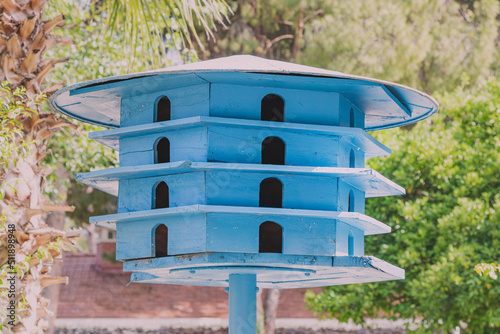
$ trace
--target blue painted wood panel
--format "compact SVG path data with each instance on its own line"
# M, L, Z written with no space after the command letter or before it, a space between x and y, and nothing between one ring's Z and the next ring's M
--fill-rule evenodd
M312 217L265 215L255 215L232 213L209 213L205 215L192 213L181 215L171 215L166 218L159 217L150 219L141 219L118 223L117 228L117 259L121 260L154 257L155 228L162 223L168 227L168 256L183 254L191 254L203 252L230 252L259 253L259 226L266 221L272 221L280 225L283 229L282 241L283 243L282 254L328 256L335 255L336 249L336 240L339 235L336 231L337 220ZM364 242L362 237L359 242Z
M352 149L356 157L355 167L364 168L364 151L352 142L350 137L345 136L318 134L311 134L285 129L263 127L257 131L253 129L234 126L215 125L201 126L202 125L183 129L167 130L150 134L145 134L135 137L125 137L120 139L120 166L126 166L154 164L154 144L163 137L167 138L170 142L171 161L181 161L185 160L198 161L244 163L261 164L262 144L267 137L278 137L285 143L285 164L297 166L342 167L350 167L350 150Z
M339 148L339 137L335 135L331 136L315 134L299 133L296 132L263 127L257 131L253 129L246 129L235 127L218 127L210 126L208 132L209 151L208 156L208 161L213 162L224 162L261 164L262 142L268 137L278 137L285 143L285 164L299 166L328 166L333 167L338 166L337 159Z
M339 108L340 112L339 117L339 126L349 127L364 128L365 126L365 115L357 106L353 104L344 96L340 94L339 99Z
M283 254L312 255L335 255L335 230L336 221L329 219L301 217L268 215L252 215L221 213L209 213L207 220L207 251L212 252L234 252L259 253L259 226L266 221L271 221L280 225L283 229Z
M283 185L283 208L317 210L328 210L335 211L337 208L337 178L333 177L324 177L305 175L290 175L286 174L278 175L271 173L243 173L236 170L234 171L206 171L207 205L221 205L238 206L259 207L259 195L260 185L262 181L268 178L277 178Z
M199 171L223 171L226 173L247 173L272 174L276 177L280 177L280 175L302 175L328 177L339 178L356 188L364 191L366 197L388 196L404 194L404 189L371 169L353 168L323 167L305 167L274 165L240 164L216 163L205 163L186 161L179 162L141 166L134 166L113 168L87 173L77 174L77 180L91 186L116 196L118 195L118 183L122 180L155 177L163 175L168 175L181 174Z
M338 166L342 167L357 168L365 168L365 152L358 147L354 145L349 141L344 138L341 138L338 153L338 159L337 157Z
M165 96L169 98L171 105L171 119L178 119L196 116L209 116L209 83L205 83L184 87L156 91L153 93L143 94L130 97L125 97L121 99L120 127L125 127L143 124L153 123L155 114L156 104L159 98Z
M122 222L117 225L117 258L121 260L151 257L154 255L154 230L160 224L165 224L168 228L168 255L189 254L207 251L212 252L230 252L259 253L259 225L266 221L272 221L283 227L283 254L326 256L331 255L360 256L364 255L364 231L338 220L313 217L305 217L284 215L264 214L255 215L242 213L220 213L214 212L205 214L192 212L181 215L170 215L166 218L137 219L132 221ZM349 250L349 242L353 242L353 251ZM354 239L349 240L351 234Z
M304 288L321 286L372 282L399 279L403 279L405 275L404 270L371 256L309 256L278 254L218 253L204 253L193 256L177 256L144 260L128 261L124 262L124 270L133 271L132 282L164 284L177 284L211 286L228 286L227 278L230 273L255 273L257 277L257 285L262 288Z
M261 182L268 178L276 178L283 183L283 195L282 200L283 208L315 210L337 210L337 187L338 179L334 177L323 176L293 175L282 175L255 173L244 173L236 171L210 171L208 172L196 172L126 180L120 181L118 201L118 212L124 212L148 210L152 209L155 185L162 181L166 182L169 188L170 207L184 206L195 204L258 207L259 203ZM364 211L364 193L351 186L347 186L341 190L348 193L351 188L356 190L356 208ZM341 196L340 204L348 200ZM346 204L340 207L346 208Z
M202 213L188 214L168 217L168 219L163 218L149 219L145 220L141 219L120 223L117 227L117 238L116 256L118 260L143 258L154 257L154 236L155 228L162 223L168 227L168 254L173 255L186 254L202 252L206 251L206 215Z
M338 180L338 205L337 207L339 211L354 212L358 212L364 214L365 210L365 192L361 190L342 180ZM354 199L354 203L352 203L352 196Z
M116 150L119 148L119 141L125 138L136 138L136 140L144 136L182 130L202 126L208 126L212 129L226 128L249 129L256 133L271 132L276 133L279 137L281 132L289 132L309 135L313 134L330 137L341 137L343 141L350 143L365 153L366 158L389 155L392 151L363 130L356 128L333 126L314 125L293 123L269 122L264 122L253 120L246 120L201 116L182 119L127 127L123 128L94 132L90 133L88 137Z
M134 211L151 210L153 205L153 200L155 185L162 181L168 185L169 189L169 195L170 207L182 206L205 203L205 176L204 172L194 172L175 175L167 175L145 178L132 179L120 181L118 200L118 212L127 212Z
M336 238L336 255L341 256L364 256L364 232L352 226L340 221L337 221ZM352 246L348 245L352 241ZM351 235L352 239L349 240Z
M207 129L204 125L185 129L168 131L157 133L143 135L139 137L127 137L121 139L120 152L120 166L130 166L154 164L155 149L155 143L159 140L164 137L168 139L170 143L170 161L181 161L185 160L198 161L207 161Z
M390 227L371 217L361 214L353 212L310 210L258 207L211 206L205 205L189 205L191 206L175 207L142 211L128 212L94 217L90 217L90 222L105 228L116 230L116 225L125 222L137 220L163 218L168 220L168 216L180 215L198 212L211 213L223 213L264 216L277 217L271 219L279 219L280 216L297 217L302 217L314 219L328 219L329 221L338 220L363 231L365 235L389 233L391 231Z
M286 122L309 124L328 125L339 125L339 94L332 92L309 90L287 89L275 87L257 86L248 86L232 84L220 84L214 83L211 86L210 101L210 115L216 117L235 118L261 120L261 102L264 97L269 94L274 94L279 96L284 100L285 108L284 118Z

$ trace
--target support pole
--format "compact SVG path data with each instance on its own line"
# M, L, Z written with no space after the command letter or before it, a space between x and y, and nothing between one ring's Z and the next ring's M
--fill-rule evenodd
M256 321L256 295L257 291L256 284L256 274L229 274L229 334L256 334L257 332Z

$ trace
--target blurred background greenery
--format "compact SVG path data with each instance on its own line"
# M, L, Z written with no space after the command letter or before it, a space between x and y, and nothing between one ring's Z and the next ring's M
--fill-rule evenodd
M154 10L148 13L134 1L105 1L94 3L69 0L48 2L45 14L50 17L64 12L67 25L58 34L72 37L74 44L49 51L48 56L54 58L69 57L69 61L58 65L51 78L53 83L64 81L66 85L88 80L235 54L250 54L387 80L417 88L433 95L442 104L438 114L413 126L371 133L394 151L390 157L368 160L368 165L407 189L407 194L399 197L374 198L367 201L366 213L392 226L393 233L366 238L366 251L406 270L406 279L401 281L330 287L317 294L310 292L305 296L309 307L320 315L362 323L366 317L417 319L423 323L418 332L449 332L459 326L464 333L498 333L500 329L500 283L489 276L479 276L474 270L475 264L496 262L500 257L500 113L499 49L500 5L499 0L371 0L246 0L225 2L213 0L209 9L218 15L214 21L192 18L192 27L181 22L179 8L168 7L169 1L149 0L141 4ZM111 167L118 163L114 152L87 138L87 132L98 130L93 126L78 123L78 131L61 131L50 140L51 151L44 163L59 170L53 173L46 191L51 198L78 205L76 211L67 215L68 225L87 227L88 216L112 213L117 205L114 198L72 181L75 173ZM82 250L88 247L85 237L81 242ZM139 6L134 16L132 3ZM111 9L107 3L119 4Z

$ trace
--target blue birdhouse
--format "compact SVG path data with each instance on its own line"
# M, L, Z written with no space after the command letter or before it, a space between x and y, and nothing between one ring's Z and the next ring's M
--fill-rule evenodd
M246 314L255 314L255 288L298 288L404 279L404 270L364 253L364 236L391 232L389 226L364 214L366 198L404 194L404 189L373 170L365 167L365 159L391 154L391 150L365 132L409 124L424 119L437 111L438 105L431 97L407 87L387 82L304 66L249 56L235 56L137 74L96 80L64 88L50 99L54 108L75 118L114 129L91 133L90 138L119 151L120 167L77 175L77 180L118 197L118 210L116 214L91 218L91 222L116 231L116 257L124 263L124 270L132 273L131 282L230 287L230 333L242 333L237 322L244 318L249 333L255 332L254 322Z

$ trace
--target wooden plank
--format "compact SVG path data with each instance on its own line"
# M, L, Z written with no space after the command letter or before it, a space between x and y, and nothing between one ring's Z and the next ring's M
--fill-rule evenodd
M398 93L399 92L389 85L381 85L381 86L389 97L410 117L411 117L412 113L411 111L406 104L406 102L402 96Z
M335 254L336 221L329 219L282 215L279 216L275 215L255 214L251 215L238 213L207 213L207 252L236 252L259 253L259 226L266 221L272 221L280 225L283 230L283 254L309 255L326 256Z
M321 210L328 210L335 211L337 208L335 199L337 196L337 178L307 175L296 175L284 174L276 175L272 173L265 174L261 173L243 173L236 171L206 171L207 200L206 204L211 205L242 206L255 207L259 207L260 191L260 185L263 180L270 178L276 178L283 184L282 207L292 209Z
M345 141L365 152L367 157L371 157L389 155L391 150L379 142L366 132L359 128L352 128L340 126L330 126L303 124L293 123L267 122L252 120L245 120L233 118L226 118L198 116L164 122L145 124L116 129L93 132L88 137L114 149L119 149L119 140L130 137L137 138L146 135L158 134L172 131L176 131L192 127L209 126L213 129L223 129L227 128L246 129L254 130L254 133L271 133L280 137L282 133L303 133L309 135L315 135L340 137Z
M328 167L335 167L339 166L337 159L339 143L339 138L336 136L327 136L314 134L300 133L285 131L273 131L263 128L259 131L251 129L209 126L208 131L208 141L209 145L207 158L209 162L219 162L242 163L260 164L263 141L268 137L276 137L281 139L285 144L285 165Z
M96 223L101 226L109 228L116 229L116 225L122 222L146 219L152 219L158 217L165 217L178 215L182 215L194 212L215 213L224 213L246 215L267 216L272 221L278 219L282 216L310 218L313 221L322 218L341 221L363 231L365 235L388 233L391 231L390 227L369 216L355 212L326 211L314 210L283 209L279 208L249 207L221 206L199 205L185 206L143 211L127 212L93 217L89 218L91 223Z
M117 237L116 258L119 260L145 258L149 258L154 257L154 235L156 226L163 224L167 226L168 230L168 254L173 256L181 254L206 252L206 217L204 213L193 213L187 215L167 216L160 216L150 219L139 219L118 224L117 229Z
M186 160L203 162L207 162L208 141L207 128L199 126L190 128L173 131L165 131L161 133L149 134L138 137L129 137L121 139L120 152L120 166L151 165L155 163L155 147L157 142L162 138L167 138L170 143L170 161L182 161Z
M241 253L204 253L187 259L185 256L147 260L126 261L123 268L127 271L133 271L132 282L165 284L178 284L208 286L226 286L229 273L257 273L257 285L262 288L300 288L333 285L372 282L404 278L404 270L389 264L374 257L343 256L327 257L306 257L278 254L258 254L258 256Z
M120 127L127 127L136 125L149 124L154 122L154 117L157 101L164 96L168 97L171 103L171 118L173 120L196 116L209 116L209 83L202 83L204 84L191 85L187 87L179 87L167 89L161 89L154 92L149 92L148 88L141 94L123 97L121 102L120 119Z
M81 173L76 175L76 179L79 181L105 191L111 191L115 196L117 193L119 180L133 179L194 172L203 171L223 171L231 174L238 173L258 173L276 177L286 174L293 175L308 175L325 181L331 178L338 178L343 180L352 186L365 192L365 197L400 195L405 193L404 189L372 169L329 167L306 167L271 165L244 164L210 163L184 161L179 162L150 165L122 167L114 168L87 173Z
M118 208L119 212L127 212L149 210L153 209L153 201L155 186L160 182L165 182L169 189L169 197L170 207L187 206L197 204L205 204L205 197L204 172L200 171L193 173L187 173L175 175L167 175L152 177L124 180L120 183L118 198Z
M261 120L261 102L264 97L269 94L274 94L280 96L285 102L285 122L339 126L339 94L334 92L311 90L288 89L270 86L263 82L258 86L248 87L243 81L242 84L224 84L212 83L210 97L210 115L216 117Z

